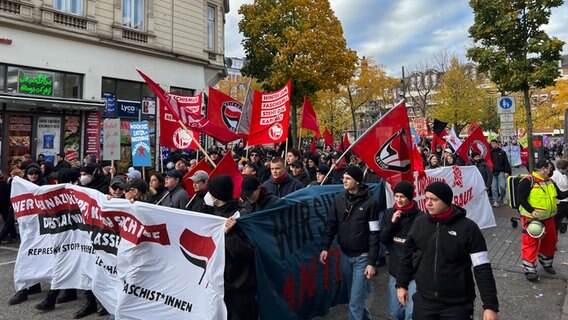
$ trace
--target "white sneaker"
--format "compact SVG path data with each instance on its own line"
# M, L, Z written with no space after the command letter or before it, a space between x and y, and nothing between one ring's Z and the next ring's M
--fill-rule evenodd
M500 207L499 206L499 203L496 201L493 202L493 207L496 208Z

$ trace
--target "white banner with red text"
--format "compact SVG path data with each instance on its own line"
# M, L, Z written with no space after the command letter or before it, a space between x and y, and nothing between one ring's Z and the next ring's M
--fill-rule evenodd
M107 200L106 196L95 190L69 184L52 185L39 187L23 179L15 178L12 185L12 201L19 224L22 241L18 254L14 272L14 279L17 290L28 287L40 281L50 281L52 290L69 288L90 289L106 308L120 319L164 318L169 319L226 319L226 311L223 301L224 240L224 218L138 202L132 203L124 199Z
M415 198L421 210L425 211L425 189L427 185L435 181L441 181L445 182L452 188L453 194L453 203L466 209L468 218L476 222L480 229L482 229L496 226L495 219L492 208L490 204L483 179L476 166L449 166L425 170L425 175L415 178Z

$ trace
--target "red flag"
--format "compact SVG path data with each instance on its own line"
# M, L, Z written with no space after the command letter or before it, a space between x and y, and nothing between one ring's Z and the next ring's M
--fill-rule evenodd
M307 97L304 97L303 108L302 113L301 124L301 128L302 128L314 131L315 137L319 139L321 136L317 120L317 116L312 106Z
M491 150L486 138L483 134L481 127L478 127L475 131L470 134L467 138L461 145L456 152L463 160L467 162L471 159L471 153L476 152L480 154L482 158L484 158L491 170L493 166L491 159L490 150Z
M401 101L376 122L366 133L353 143L351 150L364 161L370 169L393 185L402 180L413 181L412 160L413 155L412 144L412 140L406 107L404 101Z
M414 146L413 149L413 154L412 165L413 171L422 172L424 171L424 167L421 155L420 156L420 152L417 146Z
M468 128L467 135L468 133L468 136L472 134L479 126L479 124L478 123L474 121Z
M207 265L216 249L215 244L211 237L201 235L185 228L180 237L180 249L185 258L191 263L203 269L204 270L198 284L201 284L207 269Z
M226 154L217 165L217 166L210 175L210 179L218 175L223 174L229 175L233 181L234 185L233 198L237 199L240 198L241 189L241 185L243 180L243 176L239 170L238 167L233 158L232 152L230 149Z
M327 128L326 128L324 132L324 143L326 146L328 145L333 147L334 142L333 141L333 137L332 135Z
M160 145L166 147L176 149L190 149L197 150L198 146L196 145L194 137L198 137L198 133L194 132L192 133L185 130L181 127L172 114L167 111L163 103L159 103L160 112L159 110L160 141Z
M291 90L291 80L286 85L277 91L265 93L254 91L253 103L248 144L252 146L264 144L269 144L286 141L288 137L288 131L290 110Z
M207 163L205 158L200 161L192 168L185 175L182 180L186 190L190 197L194 197L195 191L193 187L193 181L188 178L192 177L195 173L196 171L201 170L205 171L209 174L211 173L211 169Z
M447 125L447 122L443 122L437 119L434 119L433 128L434 133L433 134L431 146L431 152L434 153L435 151L436 146L441 145L439 146L443 146L447 143L446 142L443 137L448 135L447 131L445 129Z
M348 149L351 144L350 144L347 132L346 131L343 135L342 142L341 140L340 147L340 151L343 152Z
M312 142L310 148L310 152L313 154L317 153L316 152L316 139L314 138L312 138Z
M209 96L207 108L207 118L210 122L221 130L228 131L231 135L236 132L242 112L243 106L240 102L233 98L216 89L209 87Z

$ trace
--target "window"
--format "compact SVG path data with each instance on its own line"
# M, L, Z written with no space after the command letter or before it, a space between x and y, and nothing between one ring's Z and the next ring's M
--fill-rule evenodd
M171 93L184 96L193 96L195 95L195 91L194 89L190 89L177 87L170 87L170 93Z
M207 49L211 51L215 51L215 41L216 37L215 36L216 14L216 9L214 6L208 5L207 10Z
M8 66L6 76L6 88L0 90L14 93L69 98L81 98L82 92L82 87L83 75L60 72L27 68L23 68L15 66Z
M0 91L2 91L5 89L6 75L6 65L4 65L0 64Z
M130 28L139 30L143 30L144 26L144 0L123 0L123 9L122 13L123 19L123 26Z
M82 15L83 13L83 0L55 0L54 7L57 10L61 11L78 15Z
M137 82L118 80L117 83L117 89L116 93L117 99L124 100L141 101L141 83Z

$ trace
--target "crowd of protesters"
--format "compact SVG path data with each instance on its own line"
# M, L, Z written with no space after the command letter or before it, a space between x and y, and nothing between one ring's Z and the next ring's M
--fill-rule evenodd
M132 202L141 201L163 206L216 215L228 218L225 225L226 239L225 299L230 319L257 319L254 246L239 228L234 214L238 211L240 216L268 208L281 198L295 191L321 184L343 184L345 191L336 196L333 207L328 213L328 223L322 246L321 262L326 263L328 249L335 235L346 258L343 269L348 270L350 297L350 312L356 319L368 314L363 304L370 288L369 280L376 274L375 268L385 265L387 249L397 257L390 259L391 287L388 292L392 317L403 319L412 315L411 307L406 307L406 317L403 306L397 302L394 278L402 243L398 243L409 231L413 220L420 214L413 199L413 189L408 182L395 188L396 205L385 212L377 212L375 200L370 196L367 185L381 180L358 156L348 153L344 154L330 146L312 153L308 144L302 148L256 147L245 150L240 143L232 148L233 159L243 175L241 198L233 199L233 181L228 175L219 175L211 179L206 171L196 170L190 177L186 174L205 156L190 152L174 151L164 163L165 172L140 171L132 167L122 173L89 155L81 161L67 162L62 154L58 155L55 165L39 157L35 162L27 155L14 165L9 175L0 177L2 216L5 222L0 235L0 241L13 242L18 236L9 198L11 178L19 176L36 184L70 183L97 190L107 195L107 199L122 198ZM420 151L425 168L471 164L478 167L486 183L486 188L490 191L492 172L479 154L474 153L467 163L456 157L453 150L439 146L431 154L426 147ZM53 310L57 304L77 300L76 290L65 290L60 298L58 290L50 290L46 298L34 307L43 311ZM109 313L100 305L91 291L86 291L86 305L74 314L74 318L81 318L97 312L101 316ZM18 291L8 303L12 305L24 302L29 294L40 292L42 288L38 285ZM213 145L207 152L215 163L219 163L228 150ZM355 205L366 209L350 216ZM379 225L384 225L387 231L379 235ZM416 291L412 282L410 292ZM194 190L185 190L191 184Z

